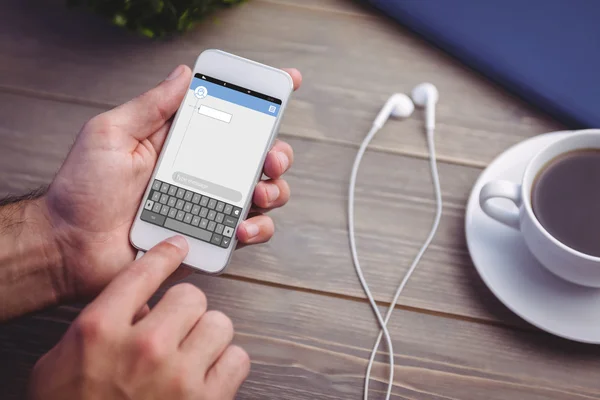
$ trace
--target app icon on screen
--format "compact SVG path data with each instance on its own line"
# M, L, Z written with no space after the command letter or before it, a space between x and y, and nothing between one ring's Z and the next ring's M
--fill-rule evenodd
M270 105L269 108L269 112L271 113L275 113L276 109L277 108L273 105Z
M207 88L203 86L199 86L194 90L195 95L198 99L202 99L206 97L208 93Z

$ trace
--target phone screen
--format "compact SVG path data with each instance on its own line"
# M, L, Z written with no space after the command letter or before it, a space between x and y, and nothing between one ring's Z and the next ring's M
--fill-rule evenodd
M265 149L268 144L282 104L281 100L201 74L195 74L180 110L176 125L172 130L149 194L144 201L144 209L139 217L143 220L224 248L228 248L242 212L242 208L251 192Z

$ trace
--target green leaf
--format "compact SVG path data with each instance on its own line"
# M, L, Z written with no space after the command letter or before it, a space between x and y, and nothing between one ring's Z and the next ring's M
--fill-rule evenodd
M227 8L241 3L246 0L66 0L66 4L70 7L84 7L108 19L115 25L126 28L148 37L160 37L184 32L190 29L198 22L219 9Z

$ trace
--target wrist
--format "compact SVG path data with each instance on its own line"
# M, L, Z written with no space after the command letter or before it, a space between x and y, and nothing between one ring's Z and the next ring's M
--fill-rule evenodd
M43 197L31 196L20 201L8 204L0 208L0 303L4 305L0 310L0 320L10 318L56 304L68 295L61 252L55 237L47 207Z

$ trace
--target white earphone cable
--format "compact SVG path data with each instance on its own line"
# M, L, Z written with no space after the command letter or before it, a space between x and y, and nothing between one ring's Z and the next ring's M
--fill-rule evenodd
M358 258L355 240L354 223L354 196L357 174L360 163L367 147L370 142L380 128L374 124L361 145L356 156L352 170L350 180L348 198L348 213L349 235L350 246L355 269L360 282L374 312L386 342L390 354L389 361L390 368L389 373L389 379L386 400L389 400L393 383L394 375L394 361L392 341L382 316L372 295L362 272ZM368 400L368 379L365 384L364 400ZM371 362L367 370L369 371L371 367ZM379 338L381 339L381 333Z
M379 128L374 126L363 141L355 159L352 171L349 188L349 202L348 206L349 220L349 233L351 250L355 268L361 284L374 311L381 329L371 353L367 368L364 387L364 400L368 400L370 376L377 350L383 335L389 350L390 369L388 386L385 399L389 400L393 386L394 368L394 354L390 336L387 326L400 295L427 249L431 243L437 231L441 218L443 206L441 192L441 188L437 166L434 137L434 129L427 129L427 138L430 156L430 165L436 200L436 214L429 234L397 289L392 302L383 321L380 312L364 278L357 254L354 230L354 193L358 168L368 145Z

